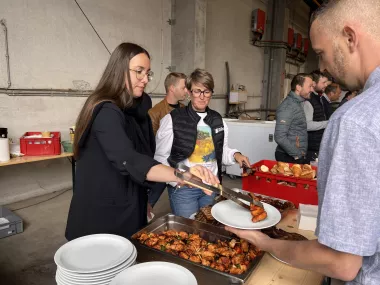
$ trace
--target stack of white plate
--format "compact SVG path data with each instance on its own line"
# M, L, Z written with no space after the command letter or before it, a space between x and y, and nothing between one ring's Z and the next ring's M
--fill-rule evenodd
M115 276L127 268L135 264L137 256L137 251L133 244L127 239L116 235L104 234L98 234L81 237L71 241L59 248L54 257L55 263L57 264L56 281L58 285L108 285Z

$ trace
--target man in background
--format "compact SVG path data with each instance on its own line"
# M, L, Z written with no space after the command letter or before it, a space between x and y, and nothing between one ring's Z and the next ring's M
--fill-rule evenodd
M323 135L324 129L326 128L328 121L325 114L321 96L327 87L328 79L327 75L317 70L312 72L311 75L313 79L314 87L314 92L311 92L310 99L304 101L303 106L306 118L307 123L308 139L308 147L306 159L308 161L306 162L315 161L318 156L319 150Z
M185 106L179 102L184 100L187 94L187 90L185 85L186 81L186 75L182 73L173 72L168 74L166 78L164 83L166 92L166 97L149 110L149 114L151 118L153 129L155 136L160 125L160 120L174 109Z
M294 77L291 83L291 91L277 109L276 114L276 124L274 137L277 144L275 155L277 161L293 163L304 163L306 156L308 140L306 119L302 104L306 100L310 98L310 92L312 91L313 85L312 77L307 74L300 73Z
M340 107L344 104L357 96L358 92L359 91L348 91L344 96L344 97L340 103L339 106Z
M329 120L334 111L332 105L333 102L337 101L340 97L342 91L339 85L335 83L333 83L326 87L325 92L322 96L321 98L323 106L326 119Z
M187 94L186 83L186 75L182 73L173 72L168 74L164 82L166 93L166 95L164 99L158 103L152 108L148 112L150 116L154 133L156 135L157 131L159 128L161 119L168 114L174 109L179 108L185 106L179 102L184 100ZM159 199L166 187L166 183L157 183L148 191L148 218L150 219L154 217L151 214L152 209Z

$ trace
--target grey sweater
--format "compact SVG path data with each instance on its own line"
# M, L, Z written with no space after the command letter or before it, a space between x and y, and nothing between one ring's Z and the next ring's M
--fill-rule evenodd
M300 96L291 91L277 109L276 114L275 140L278 145L276 151L283 152L293 157L301 157L305 155L307 151L308 138L306 117L301 103L305 100ZM299 143L297 146L297 139Z

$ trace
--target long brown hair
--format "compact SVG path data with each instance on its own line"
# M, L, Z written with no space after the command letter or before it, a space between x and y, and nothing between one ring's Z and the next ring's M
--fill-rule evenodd
M123 110L129 107L133 104L133 91L127 89L125 82L126 76L128 81L128 86L132 86L131 82L129 69L130 65L130 60L135 56L142 53L146 54L150 58L149 54L145 49L138 45L131 43L122 43L114 50L99 82L93 93L88 97L77 119L74 142L74 154L75 158L79 158L79 142L92 117L93 111L97 104L106 101L111 101Z

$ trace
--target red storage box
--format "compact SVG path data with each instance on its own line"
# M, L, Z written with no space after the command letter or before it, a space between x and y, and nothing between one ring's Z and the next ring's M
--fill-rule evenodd
M20 139L20 148L21 152L25 155L33 156L48 155L57 155L61 154L61 136L60 132L51 132L51 138L25 138L25 136L38 135L42 132L26 132Z
M247 191L287 200L293 202L298 209L299 204L305 204L318 205L317 180L291 177L280 174L273 174L270 172L260 172L260 166L264 165L271 169L278 161L262 160L252 165L252 168L258 170L253 175L247 176L242 178L242 188ZM294 184L296 186L283 185L282 182L289 182ZM316 170L316 167L311 167L315 170ZM289 164L291 168L293 164Z

